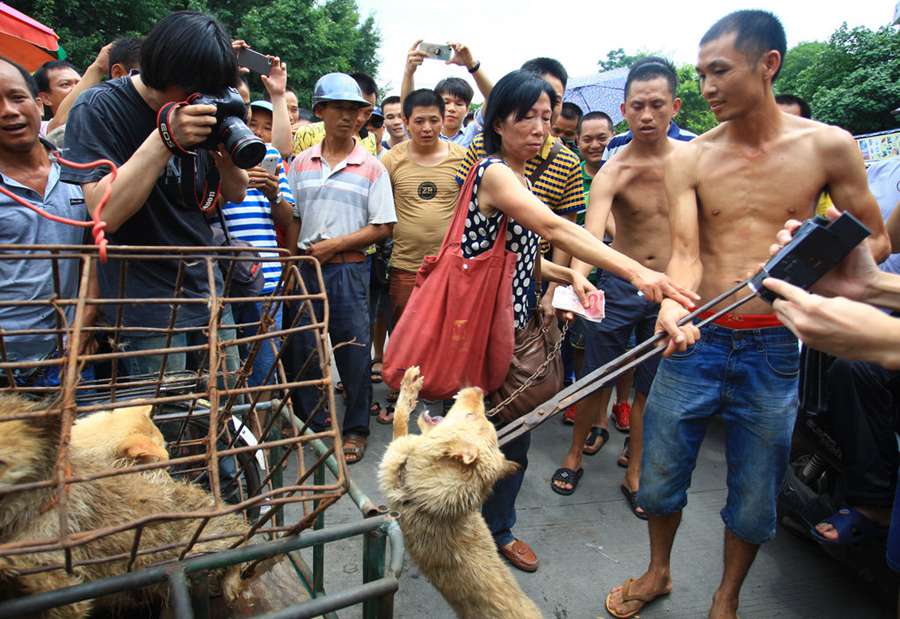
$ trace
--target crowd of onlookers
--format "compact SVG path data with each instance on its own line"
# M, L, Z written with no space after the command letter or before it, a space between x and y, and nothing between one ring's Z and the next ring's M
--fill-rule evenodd
M540 239L542 259L565 268L534 295L530 271L517 271L513 294L517 322L529 306L548 308L556 287L567 281L605 291L606 317L599 323L578 318L568 332L563 350L568 383L597 369L654 333L661 304L644 293L654 273L663 273L684 248L672 242L665 170L678 145L698 137L678 124L677 74L668 60L650 55L631 66L620 107L628 128L617 134L610 110L585 110L565 99L568 74L560 62L548 57L533 58L504 80L501 97L530 97L529 75L540 78L533 109L509 107L507 117L496 119L489 68L466 44L452 43L447 76L433 88L415 88L415 72L429 57L416 41L409 50L400 93L383 96L374 78L364 73L330 73L317 80L311 102L301 101L288 84L289 68L275 55L261 80L263 95L255 98L237 58L253 42L233 41L212 17L184 11L162 19L144 39L122 38L104 47L83 74L67 61L47 62L32 75L10 61L0 61L0 172L3 186L55 215L87 220L108 187L113 190L103 212L108 240L115 245L206 246L225 242L252 245L261 260L252 297L280 292L284 279L277 248L318 259L328 300L328 325L343 398L342 434L345 458L352 464L364 458L371 419L390 424L397 394L390 391L384 404L373 400L373 384L382 381L385 342L407 306L423 259L439 249L469 173L495 178L489 163L520 137L535 153L524 160L516 178L555 215L584 228L635 265L631 279L615 269L594 269L602 250L580 250L593 264L563 249L583 247L577 237L552 244ZM609 422L629 436L617 460L626 471L620 488L636 517L648 519L639 497L645 410L660 360L656 356L566 411L564 420L574 425L572 442L550 484L553 492L572 495L585 471L582 455L594 455L610 441ZM96 321L138 327L121 335L121 351L189 347L203 338L210 311L202 304L184 304L175 312L156 304L100 305ZM173 261L135 261L124 278L121 260L98 264L95 285L100 298L166 298L177 287L186 298L209 297L211 282L203 264ZM234 87L245 104L247 127L266 146L263 161L246 170L237 166L230 150L209 135L220 130L215 106L190 102L194 92L217 97ZM0 244L80 244L85 230L50 221L0 194ZM865 401L893 390L894 371L859 373L839 365L834 374L853 396L842 411L883 410L881 425L892 428L896 399L879 408ZM221 317L223 337L252 336L263 322L280 325L296 320L297 307L253 301L226 306ZM49 298L59 288L39 262L16 264L0 259L4 298ZM514 513L488 519L503 554L520 569L538 569L534 551L510 534ZM292 334L281 357L288 374L314 380L321 369L304 362L318 344L312 330ZM9 361L38 360L61 354L55 336L5 337L3 357ZM867 521L886 523L894 486L878 483L850 498ZM497 222L473 199L463 243L469 253L484 250ZM55 324L56 316L3 306L0 310L1 329L42 329ZM318 389L301 388L292 393L295 407L318 430L329 423ZM253 359L249 385L271 383L276 347L260 346ZM63 168L50 154L56 147L76 163L107 159L119 166L115 180L103 169ZM123 371L135 376L161 370L160 355L126 356ZM798 97L779 95L777 103L785 113L810 118L810 107ZM63 295L74 296L78 286L78 266L69 263L59 275ZM539 240L519 230L514 219L507 234L511 249ZM55 379L43 371L21 372L14 379L21 384L46 384ZM217 185L214 210L199 209L198 189ZM819 198L819 212L847 197L828 186ZM875 435L856 427L857 451L871 453ZM305 260L300 272L309 291L319 292L315 269ZM166 371L191 367L186 353L166 355ZM878 191L883 219L888 220L899 197ZM487 105L475 110L474 90L462 74L469 73ZM781 325L774 319L756 318L752 328L762 331ZM842 520L823 524L821 535L838 536ZM529 122L537 129L516 137L513 125ZM898 165L888 163L876 172L896 178ZM878 463L885 471L896 470L895 455ZM242 361L232 349L226 363L234 370ZM173 327L177 333L161 337L159 330ZM491 188L483 191L504 210ZM857 487L867 487L863 468ZM222 272L211 285L223 286Z

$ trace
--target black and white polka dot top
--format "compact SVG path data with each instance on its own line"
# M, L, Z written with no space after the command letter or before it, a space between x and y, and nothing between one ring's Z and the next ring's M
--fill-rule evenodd
M515 328L519 329L526 325L530 316L529 308L535 305L532 282L540 236L511 219L507 223L506 240L506 249L517 254L512 290ZM487 218L478 208L478 190L485 171L490 165L497 164L507 165L501 158L489 157L479 163L467 215L461 246L463 257L472 258L488 250L493 246L504 214L499 209Z

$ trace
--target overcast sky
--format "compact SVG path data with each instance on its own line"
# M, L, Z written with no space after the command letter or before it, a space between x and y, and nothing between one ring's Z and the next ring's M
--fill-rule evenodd
M730 11L743 8L759 8L773 11L785 26L789 47L804 41L825 40L845 20L849 25L876 28L889 23L893 15L895 0L859 0L827 2L806 0L739 2L735 0L720 0L716 3L664 0L604 2L600 0L396 0L357 0L362 15L374 14L382 36L378 82L390 94L398 94L407 51L413 42L420 38L436 43L458 41L469 45L488 73L495 81L531 57L548 56L561 60L572 78L597 72L597 62L611 49L624 48L626 52L660 50L678 64L695 62L698 41L707 28ZM416 72L416 87L431 87L445 76L469 77L462 67L447 67L442 61L429 60Z

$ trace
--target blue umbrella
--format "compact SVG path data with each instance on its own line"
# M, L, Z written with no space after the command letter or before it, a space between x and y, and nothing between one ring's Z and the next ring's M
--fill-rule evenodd
M564 101L569 101L579 106L584 113L595 111L602 111L609 115L615 124L619 123L623 118L619 108L624 99L624 91L628 68L623 67L596 74L568 80L567 89L564 95Z

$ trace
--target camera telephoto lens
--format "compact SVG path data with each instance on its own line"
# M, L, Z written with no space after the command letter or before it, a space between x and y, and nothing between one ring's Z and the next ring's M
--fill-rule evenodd
M239 118L232 116L224 119L221 124L219 137L236 166L243 169L248 169L258 165L264 159L267 150L265 143L256 136Z

